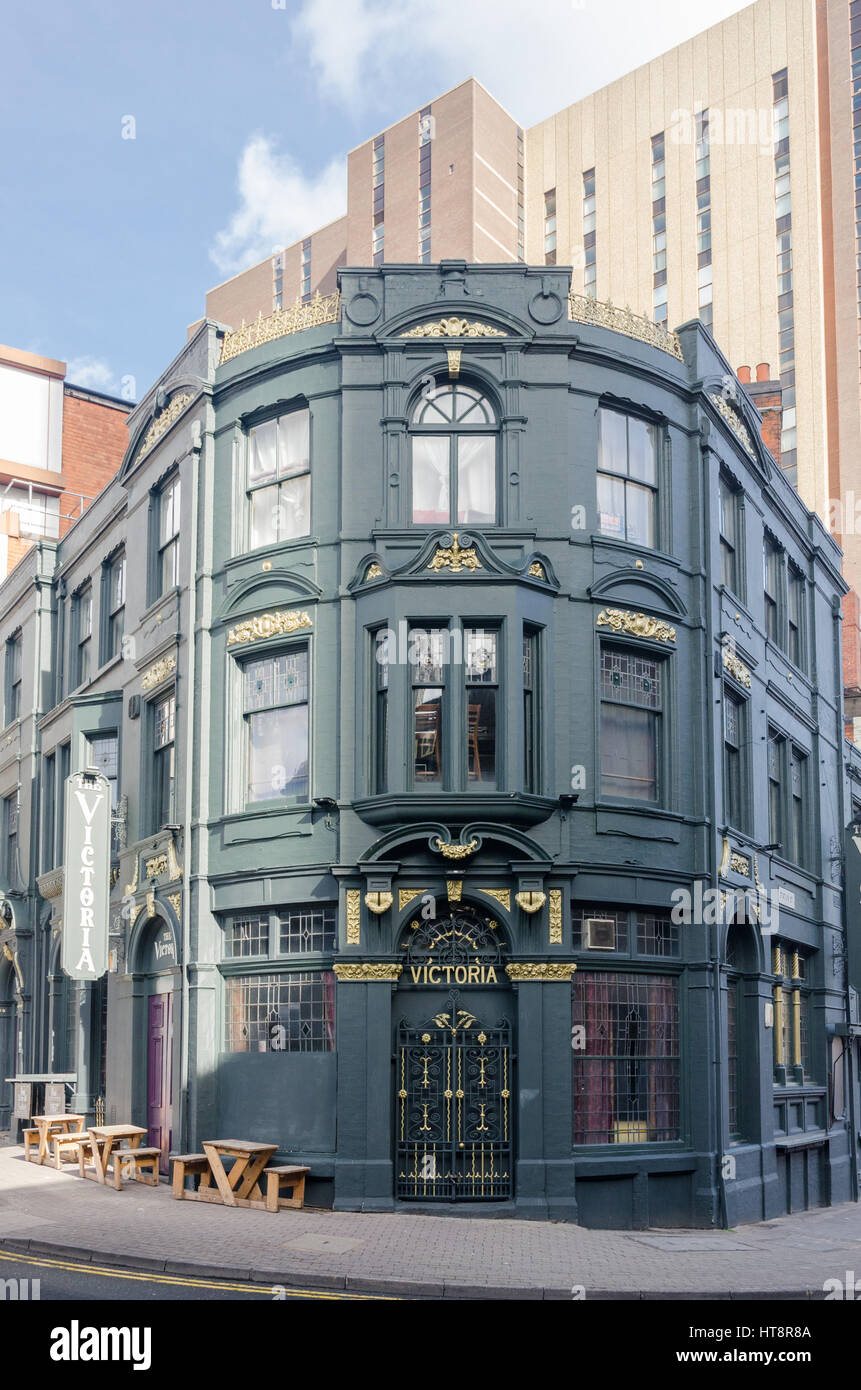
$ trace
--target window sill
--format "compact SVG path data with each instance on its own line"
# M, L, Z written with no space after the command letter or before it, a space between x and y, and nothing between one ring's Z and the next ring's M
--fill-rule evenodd
M177 585L165 591L158 597L150 602L146 609L140 615L138 627L140 626L150 617L156 613L159 608L179 596L181 592L181 586Z
M597 531L591 533L590 540L593 548L598 545L607 545L615 549L620 549L631 553L636 557L656 559L680 569L682 561L677 557L656 547L651 547L621 539L617 537L607 536ZM578 543L572 534L569 538L569 545Z
M248 561L256 561L271 557L288 556L291 552L319 548L320 542L319 537L309 534L270 543L250 549L239 551L224 561L224 569L227 573Z

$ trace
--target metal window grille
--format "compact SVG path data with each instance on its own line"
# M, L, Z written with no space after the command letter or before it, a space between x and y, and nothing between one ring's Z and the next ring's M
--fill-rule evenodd
M226 940L226 954L231 958L269 955L269 926L268 917L261 916L238 919L231 924Z
M583 923L588 918L613 919L615 926L614 938L616 951L624 953L628 951L628 910L616 910L595 904L584 907L576 906L572 908L572 926L573 946L575 950L583 949Z
M333 951L335 947L336 912L333 906L310 906L288 910L279 917L280 937L280 952L290 954Z
M225 1050L232 1052L317 1052L334 1050L334 974L328 971L301 973L287 973L230 977L226 979Z
M670 976L604 973L585 971L576 974L572 983L572 1023L585 1029L585 1051L574 1051L573 1079L574 1095L574 1141L577 1145L674 1141L680 1137L679 1097L680 1089L680 1064L678 1011L678 981Z

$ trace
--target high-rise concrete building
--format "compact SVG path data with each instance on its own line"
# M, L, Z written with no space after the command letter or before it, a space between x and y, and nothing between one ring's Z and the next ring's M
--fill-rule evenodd
M844 547L846 577L861 585L861 408L859 389L861 212L856 212L855 186L861 174L861 40L861 0L759 0L724 22L526 130L472 78L359 146L349 154L347 215L213 290L207 297L206 313L233 326L335 289L336 266L462 258L470 261L572 264L574 291L629 307L671 327L700 316L734 365L760 366L759 379L779 380L782 391L781 463L807 503L826 519Z
M127 418L133 403L66 382L66 363L17 349L0 346L0 580L6 577L36 540L55 540L64 535L117 470L128 443Z

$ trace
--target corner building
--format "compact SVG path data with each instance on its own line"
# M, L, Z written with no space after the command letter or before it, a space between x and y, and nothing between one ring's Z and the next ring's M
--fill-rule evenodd
M56 550L54 631L85 570L124 540L129 560L123 656L39 718L44 762L55 725L69 721L72 771L85 764L94 727L116 739L121 835L113 887L112 964L105 991L81 986L78 1054L64 1053L82 1104L92 1104L103 1068L108 1120L133 1117L168 1154L221 1132L279 1142L281 1154L312 1167L311 1200L346 1210L408 1208L546 1217L612 1227L729 1225L857 1197L856 1057L851 1052L841 884L834 853L847 825L841 695L839 550L760 443L758 411L699 321L676 332L602 305L580 323L565 270L452 263L340 271L339 295L311 306L297 331L267 340L265 324L230 334L207 322L132 415L130 449L119 477ZM44 944L57 935L59 865L28 895L10 893L16 924L3 930L21 975L5 985L12 1009L29 1005L19 1072L38 1072L67 1015ZM76 652L74 618L65 624L64 670ZM43 576L18 579L18 604ZM103 1058L92 1052L103 1007Z

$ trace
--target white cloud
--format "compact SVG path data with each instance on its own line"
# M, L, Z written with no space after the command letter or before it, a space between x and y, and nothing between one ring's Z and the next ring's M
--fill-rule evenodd
M119 386L112 368L103 360L90 355L71 359L67 364L67 373L66 380L71 384L111 394L119 394Z
M288 154L279 152L273 139L257 132L249 139L240 156L238 174L239 205L226 228L217 232L209 255L223 275L231 275L265 258L276 247L287 245L346 212L346 159L338 156L316 175L306 175Z
M407 80L415 106L471 75L478 79L524 124L536 122L742 8L746 0L651 0L545 0L541 6L523 5L520 0L438 0L431 6L407 4L402 0L305 0L293 25L293 38L305 47L323 93L357 113L402 101Z

